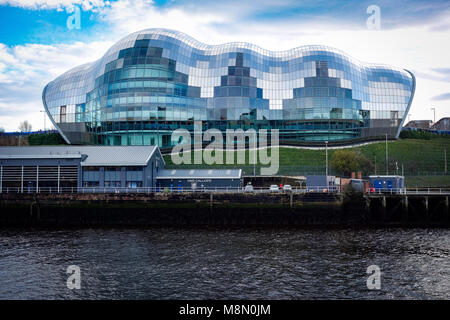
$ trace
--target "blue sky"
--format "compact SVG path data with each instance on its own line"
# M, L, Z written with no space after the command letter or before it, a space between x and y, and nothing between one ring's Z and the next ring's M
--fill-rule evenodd
M179 0L157 1L135 0L0 0L0 126L8 131L16 130L21 120L30 120L35 130L43 127L41 92L46 83L65 71L77 65L97 59L115 42L128 33L146 28L161 27L183 31L202 42L216 44L233 41L248 41L270 50L284 50L306 44L322 44L336 47L363 61L389 64L412 70L417 78L417 92L411 111L411 119L432 119L431 107L436 107L436 117L450 116L450 96L450 1L421 1L417 0L381 1L331 1L309 0L304 1L282 0L237 0L221 1ZM366 11L370 5L377 5L381 11L380 30L370 30L365 23L370 15ZM74 6L80 8L81 28L69 30L66 25L67 19L73 14Z

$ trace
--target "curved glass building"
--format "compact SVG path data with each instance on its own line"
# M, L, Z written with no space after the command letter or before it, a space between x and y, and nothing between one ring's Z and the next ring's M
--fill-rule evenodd
M229 43L221 45L206 45L180 32L163 29L149 29L130 34L111 47L101 59L72 69L49 83L43 90L43 103L51 120L67 142L75 144L124 145L157 145L166 149L179 141L171 141L171 133L178 128L194 129L194 121L201 121L203 129L279 129L280 144L291 144L346 143L384 138L387 133L390 138L398 137L401 127L410 107L415 88L415 78L410 71L388 66L363 63L338 50L323 46L304 46L282 52L269 51L248 43Z

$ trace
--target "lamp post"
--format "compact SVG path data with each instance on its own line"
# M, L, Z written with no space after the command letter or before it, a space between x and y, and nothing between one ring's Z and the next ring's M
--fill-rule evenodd
M389 167L388 160L388 135L386 132L386 175L390 174L389 173L388 168Z
M446 148L444 148L444 175L447 175L447 161Z
M429 109L432 110L433 110L434 114L434 117L433 120L434 118L433 123L434 125L436 121L435 120L435 108L433 107Z
M256 155L257 151L257 143L256 132L254 136L253 135L253 140L254 138L256 142L254 144L254 161L253 159L254 164L253 169L254 177L256 177L256 169L257 153ZM250 154L249 155L250 157Z
M327 184L328 182L328 142L326 139L325 143L326 149L326 170Z
M40 110L41 113L43 113L44 119L44 131L46 131L46 114L45 110L43 111L44 110Z
M375 175L377 175L377 168L376 157L375 155L374 161L374 165Z

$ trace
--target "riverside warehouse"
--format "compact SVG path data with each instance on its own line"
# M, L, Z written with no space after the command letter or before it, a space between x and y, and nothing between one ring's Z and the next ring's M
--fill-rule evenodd
M147 190L152 191L158 191L163 188L167 188L179 190L185 189L238 188L242 187L242 173L241 169L227 170L208 169L182 170L175 170L165 169L165 162L159 148L155 146L42 146L36 147L26 146L24 147L0 147L0 192L6 193L11 192L32 193L39 192L83 192L88 191L109 192L113 190L130 192Z

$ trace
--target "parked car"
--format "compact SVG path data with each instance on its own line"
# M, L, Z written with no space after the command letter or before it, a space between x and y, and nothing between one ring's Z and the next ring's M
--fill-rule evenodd
M244 192L253 192L254 190L253 186L249 184L244 187Z
M291 185L287 184L283 186L283 191L286 192L292 192L292 188Z
M271 185L269 189L270 192L279 192L279 189L277 185Z

